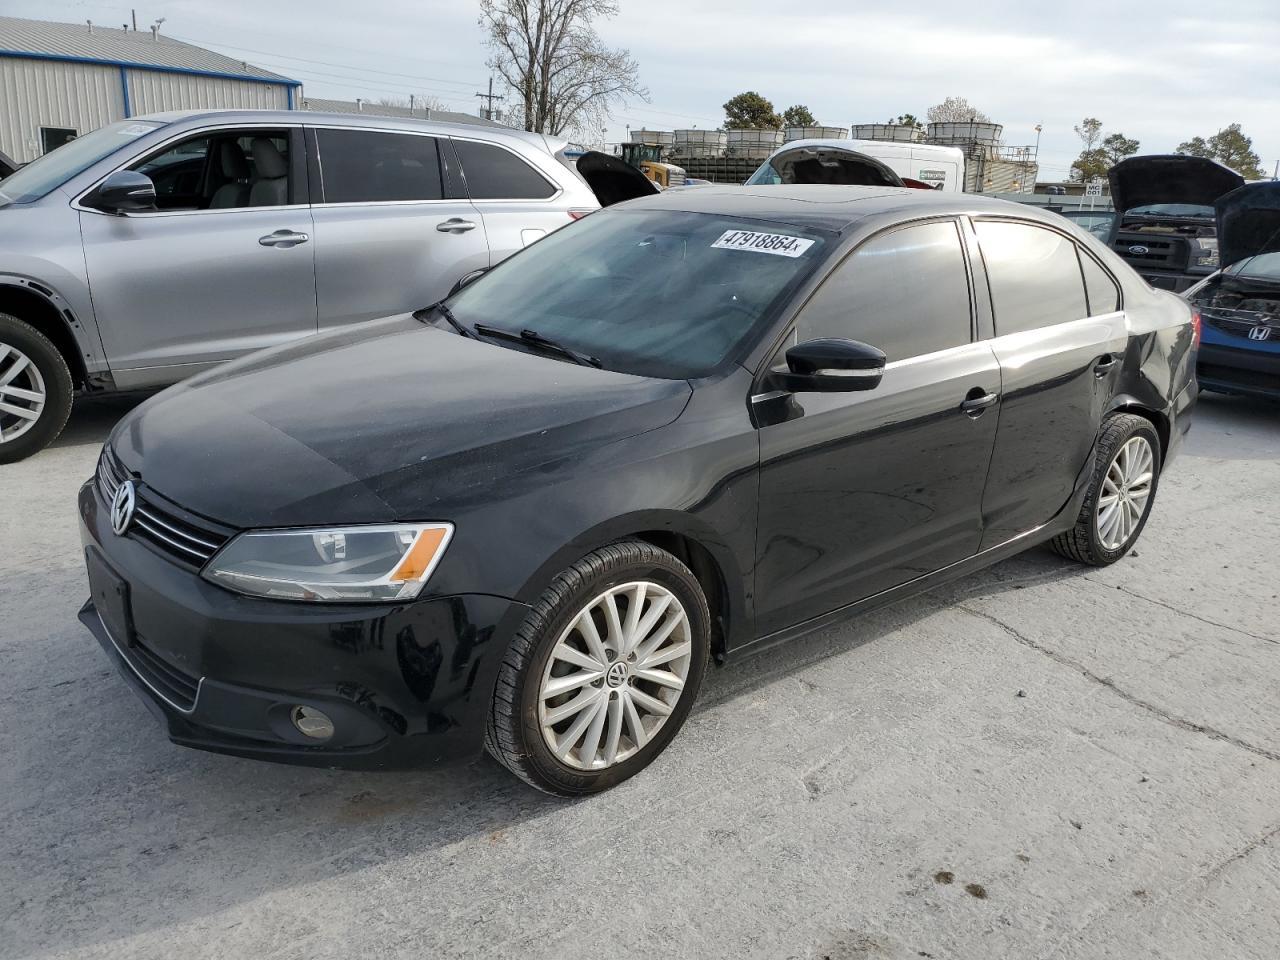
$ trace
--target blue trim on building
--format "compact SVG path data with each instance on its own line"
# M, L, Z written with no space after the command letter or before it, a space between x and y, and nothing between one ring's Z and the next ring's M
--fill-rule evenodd
M124 69L134 69L218 79L223 79L287 87L291 90L301 86L301 82L287 78L267 78L198 69L157 65L147 63L52 54L0 49L0 58L29 59L118 67Z
M122 65L119 68L123 101L124 117L127 118L133 116L129 86L128 69Z

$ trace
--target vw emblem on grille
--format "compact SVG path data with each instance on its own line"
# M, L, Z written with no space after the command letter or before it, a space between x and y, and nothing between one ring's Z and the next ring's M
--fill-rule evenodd
M1249 330L1248 335L1249 339L1256 341L1265 341L1270 338L1271 328L1267 326L1258 325Z
M110 511L110 520L112 528L116 535L123 536L128 529L133 519L136 505L135 486L133 480L125 480L120 485L112 501Z
M1143 245L1132 245L1128 247L1128 253L1137 256L1144 256L1150 253L1149 247Z

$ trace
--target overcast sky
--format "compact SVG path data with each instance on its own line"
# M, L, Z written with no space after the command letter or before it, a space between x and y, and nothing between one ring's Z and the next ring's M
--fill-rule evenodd
M719 126L724 100L748 88L760 91L780 110L794 103L806 103L822 124L881 122L904 111L919 115L950 94L963 96L1004 126L1008 145L1034 144L1036 123L1043 123L1041 179L1062 178L1081 147L1071 128L1087 115L1104 120L1104 134L1118 131L1141 140L1142 152L1167 152L1194 135L1208 136L1227 124L1240 121L1269 173L1280 158L1280 75L1275 69L1280 42L1276 0L1168 0L1154 5L1081 0L1069 6L1009 0L963 3L934 0L856 5L845 0L812 0L802 5L769 0L620 0L621 14L599 28L609 44L630 48L651 98L616 111L605 139L625 140L625 125L655 129ZM162 31L300 80L310 96L351 99L426 93L452 108L473 113L489 73L476 0L310 0L288 3L251 0L138 0L139 27L164 16ZM129 19L130 8L96 0L3 0L5 14L120 26Z

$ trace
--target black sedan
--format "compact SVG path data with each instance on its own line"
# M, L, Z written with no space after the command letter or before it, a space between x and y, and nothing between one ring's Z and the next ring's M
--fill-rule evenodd
M1149 287L1098 241L1051 213L969 196L877 187L779 186L675 191L605 209L542 240L435 306L262 353L181 384L139 406L116 427L78 501L92 595L81 618L179 743L241 756L331 766L404 767L488 751L528 783L567 796L603 789L641 770L667 746L687 717L709 661L734 659L984 566L1044 541L1085 564L1114 563L1135 543L1151 511L1161 474L1189 426L1197 329L1187 303Z

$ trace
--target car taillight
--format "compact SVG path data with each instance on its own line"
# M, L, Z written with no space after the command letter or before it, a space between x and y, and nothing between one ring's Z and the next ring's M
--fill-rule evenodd
M591 208L572 208L567 211L570 219L575 221L581 219L595 211Z
M1193 308L1191 318L1193 330L1193 349L1198 348L1201 341L1202 320L1200 311Z

